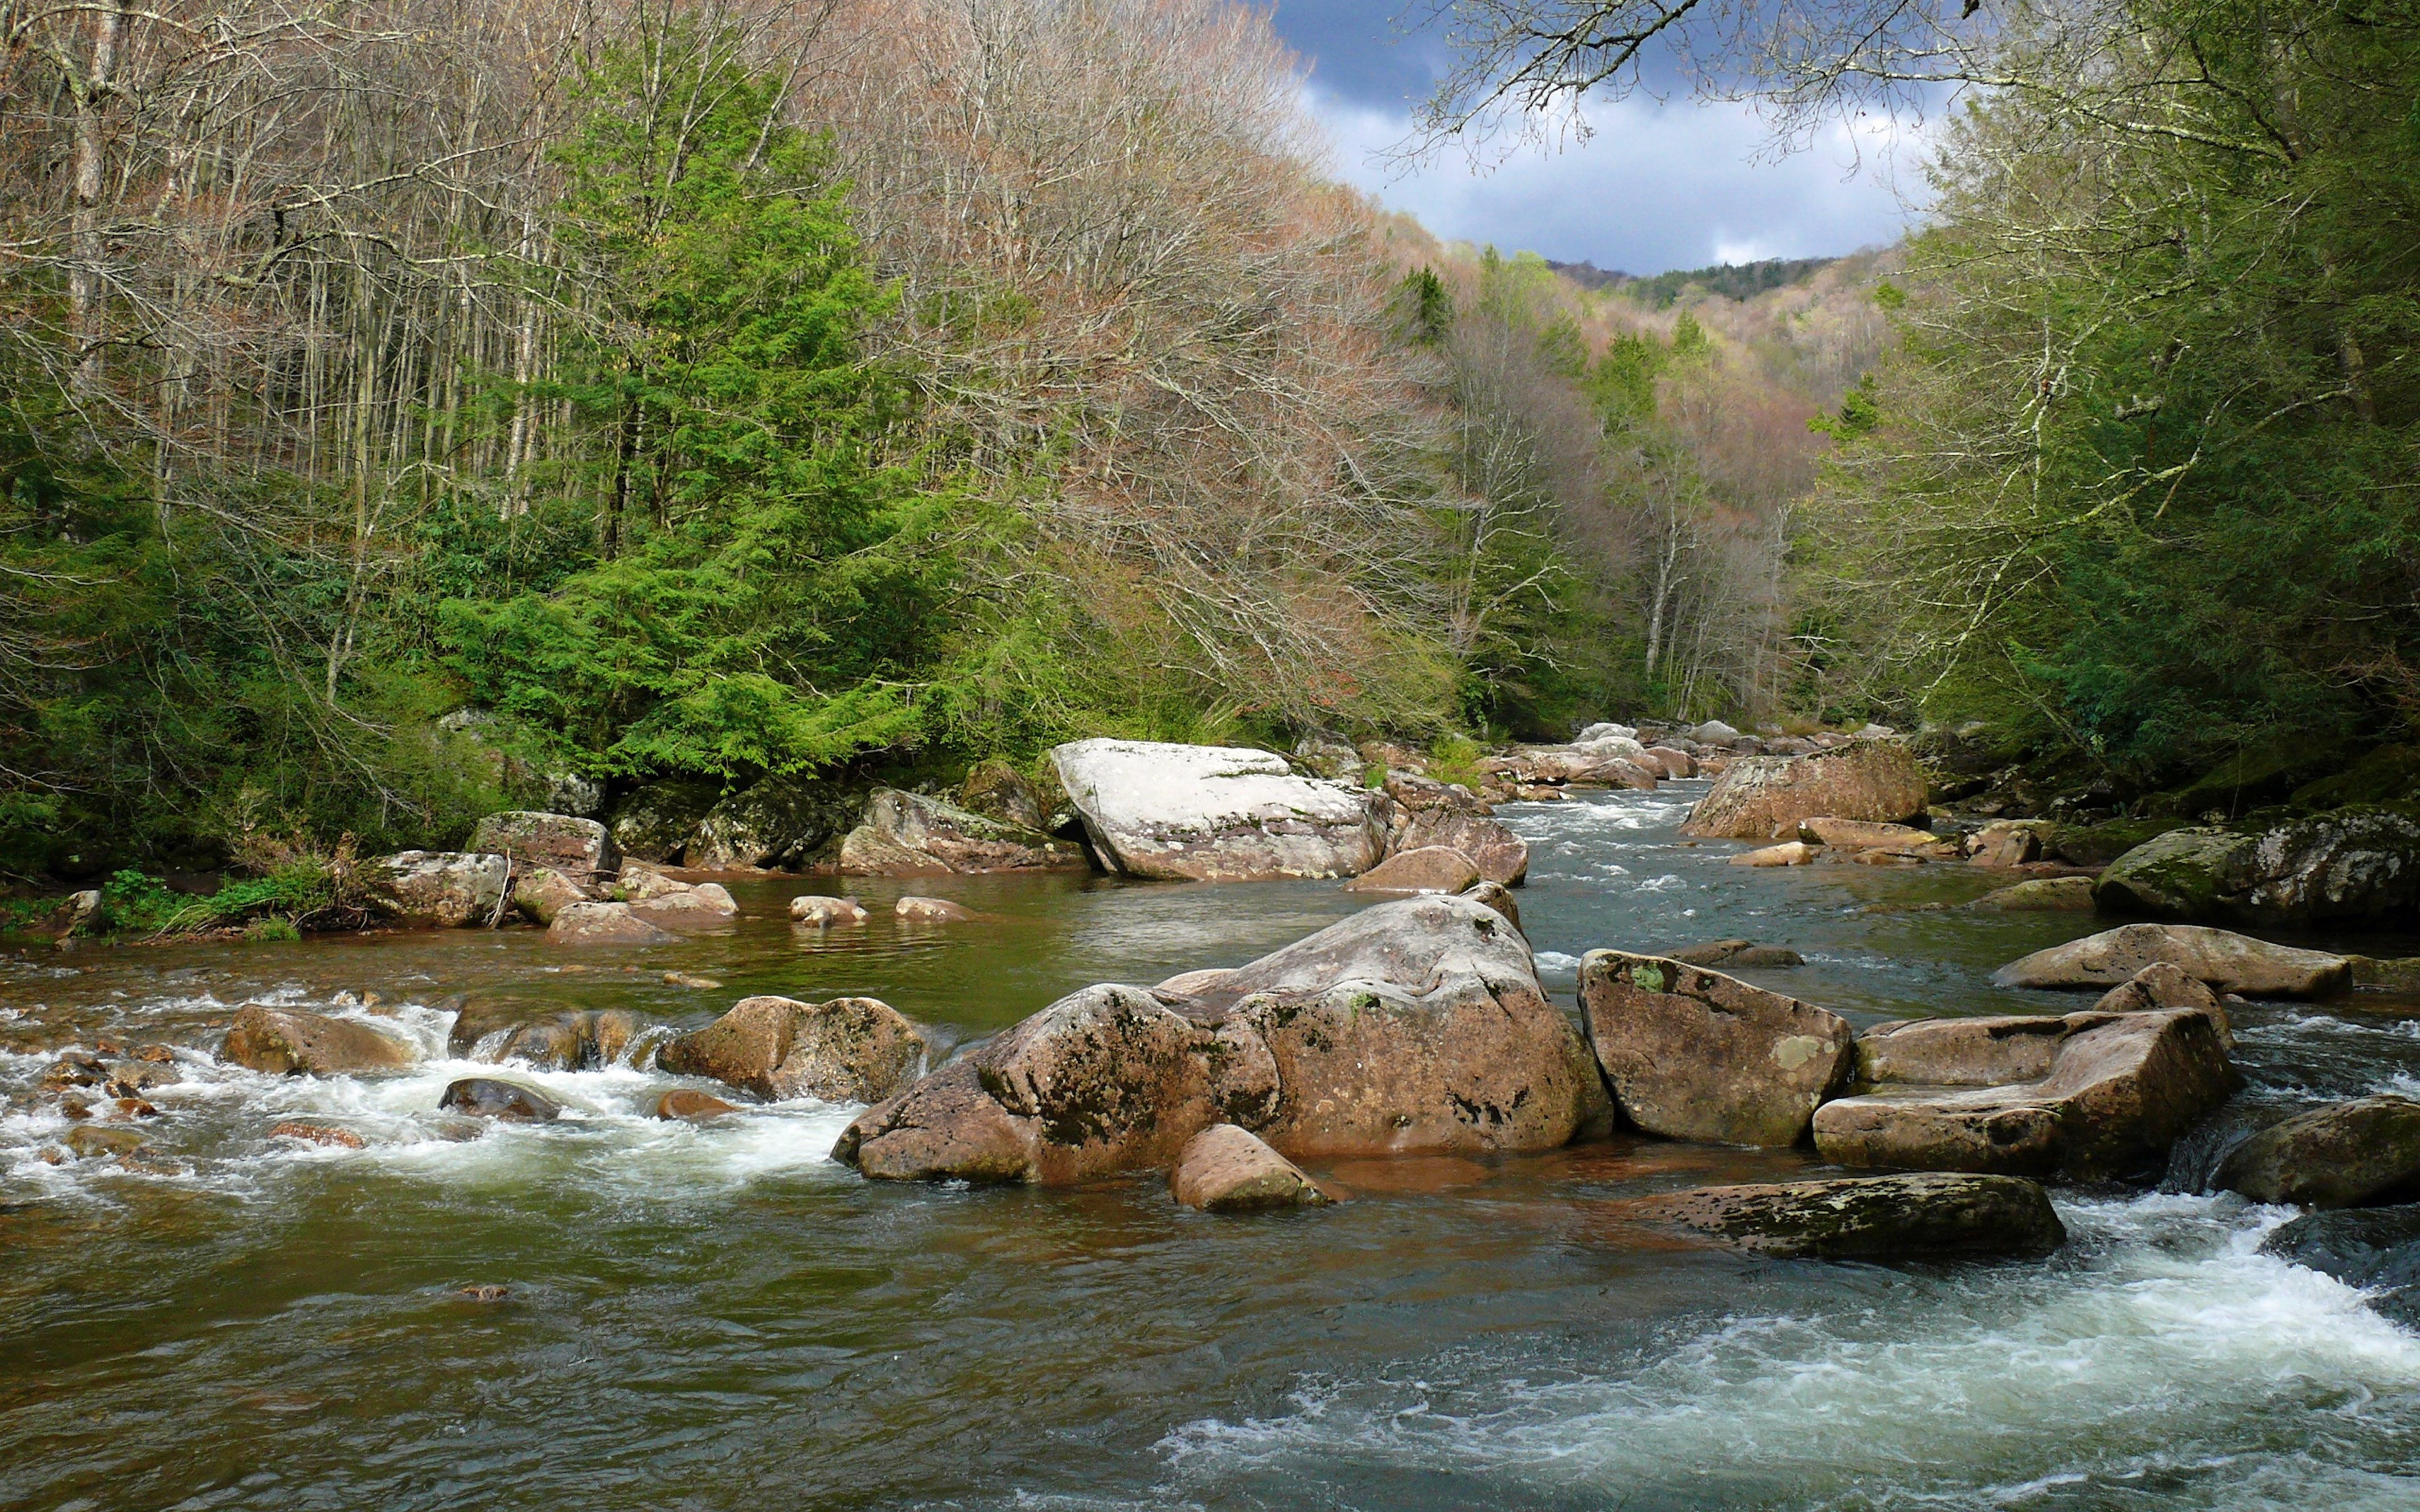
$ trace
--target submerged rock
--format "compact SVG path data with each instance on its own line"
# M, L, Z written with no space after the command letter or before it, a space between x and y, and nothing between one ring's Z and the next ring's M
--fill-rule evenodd
M1603 1098L1578 1036L1538 989L1527 945L1501 914L1470 898L1426 896L1378 905L1239 969L1187 974L1156 991L1104 984L1070 995L858 1119L834 1153L872 1176L1068 1181L1120 1169L1168 1165L1193 1135L1218 1122L1238 1123L1284 1154L1550 1148L1566 1142Z
M791 900L790 916L794 921L824 928L861 925L869 921L870 914L854 897L835 897L824 895L801 895Z
M2093 879L2084 876L2034 878L1996 889L1975 900L1969 906L1978 909L2014 911L2060 911L2091 912L2094 908Z
M1939 1255L2040 1255L2063 1244L2066 1233L2042 1186L2032 1180L2004 1176L1924 1174L1715 1187L1615 1202L1606 1211L1620 1221L1684 1230L1742 1251L1774 1257L1878 1258Z
M839 869L843 875L900 876L1053 871L1090 871L1090 862L1079 844L1056 839L1037 829L979 814L939 799L882 787L870 795L863 821L847 833L841 848Z
M2420 1101L2381 1094L2310 1110L2251 1135L2225 1156L2214 1184L2263 1203L2341 1208L2420 1198Z
M1345 884L1348 892L1460 893L1482 880L1473 859L1456 849L1432 845L1398 853Z
M1216 881L1357 875L1377 862L1386 834L1369 795L1343 783L1294 776L1283 757L1263 750L1093 738L1058 747L1051 753L1057 771L1103 862L1125 875Z
M774 995L744 998L709 1026L666 1042L658 1053L657 1065L673 1073L710 1077L771 1101L809 1096L829 1102L877 1102L895 1095L921 1072L929 1048L915 1026L884 1002L867 997L841 997L815 1005Z
M1903 746L1883 740L1859 740L1844 747L1796 757L1762 757L1735 760L1692 810L1683 833L1710 838L1765 840L1793 835L1807 820L1818 817L1894 824L1924 813L1926 795L1925 777L1914 756Z
M1327 1204L1331 1200L1307 1175L1251 1133L1234 1124L1218 1124L1193 1136L1184 1148L1171 1176L1171 1194L1180 1204L1210 1211L1243 1211Z
M1821 856L1823 848L1798 841L1792 841L1734 856L1729 858L1730 864L1756 868L1787 867L1811 864Z
M912 895L900 897L893 904L894 917L908 922L958 922L971 920L976 917L973 912L950 900Z
M628 905L635 916L647 922L674 930L711 930L726 925L738 918L737 905L727 889L718 883L687 884L658 876L656 886L631 900Z
M1844 849L1868 850L1911 854L1926 851L1942 843L1938 835L1905 825L1844 819L1831 816L1814 816L1801 822L1797 828L1799 838L1809 842Z
M1760 1147L1787 1147L1802 1140L1820 1103L1846 1083L1852 1065L1854 1037L1847 1022L1830 1011L1713 971L1666 959L1594 949L1581 960L1578 995L1588 1038L1623 1118L1642 1131L1672 1138Z
M471 851L506 856L519 867L544 868L558 872L585 890L610 882L620 871L622 857L607 827L595 820L559 813L533 811L509 811L488 815L474 829L469 846Z
M2117 986L2155 962L2172 964L2214 989L2251 996L2321 997L2340 994L2350 986L2350 967L2346 958L2269 943L2216 928L2146 923L2123 926L2032 953L2001 968L1992 979L1997 986L2064 989Z
M101 1127L85 1124L69 1130L64 1138L64 1145L79 1158L92 1158L98 1156L131 1156L146 1150L151 1146L148 1136L132 1129Z
M1668 958L1683 964L1707 967L1729 966L1739 968L1792 968L1805 965L1804 957L1795 950L1780 947L1761 946L1746 939L1731 939L1706 943L1672 952Z
M271 1074L337 1074L395 1069L410 1064L416 1057L411 1046L358 1022L316 1013L256 1004L244 1007L235 1017L220 1053L221 1059Z
M478 1077L457 1080L446 1088L439 1103L439 1109L507 1121L552 1121L560 1116L563 1106L535 1088L497 1078Z
M549 944L582 946L598 945L655 945L672 942L676 936L635 914L630 904L620 903L582 902L563 907L548 930Z
M2206 1010L2189 1008L2124 1013L1952 1020L1880 1026L1862 1037L1860 1060L1871 1090L1828 1103L1812 1119L1816 1147L1827 1158L1846 1165L2092 1179L2138 1175L2162 1164L2177 1139L2232 1093L2240 1080L2227 1057L2221 1020Z
M2312 1212L2281 1226L2263 1242L2260 1252L2315 1270L2368 1293L2368 1301L2383 1315L2408 1327L2420 1327L2420 1206L2408 1205Z
M450 927L481 926L495 923L504 912L510 861L503 855L412 851L404 851L365 863L360 876L370 902L385 913L408 922Z
M327 1125L296 1120L281 1121L271 1130L271 1136L287 1138L332 1148L363 1149L366 1145L362 1136L349 1131Z

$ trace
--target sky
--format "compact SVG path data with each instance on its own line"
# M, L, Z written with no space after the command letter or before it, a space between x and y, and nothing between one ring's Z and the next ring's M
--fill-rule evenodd
M1763 124L1747 106L1699 106L1679 98L1662 105L1642 96L1588 106L1591 138L1559 151L1526 146L1474 168L1466 153L1452 148L1408 174L1387 156L1410 134L1413 108L1448 67L1434 29L1402 34L1390 18L1419 7L1422 0L1276 0L1275 25L1310 66L1309 102L1331 139L1336 173L1442 236L1639 274L1764 258L1832 255L1894 240L1908 221L1897 188L1913 177L1913 161L1890 155L1888 135L1833 128L1803 150L1774 159Z

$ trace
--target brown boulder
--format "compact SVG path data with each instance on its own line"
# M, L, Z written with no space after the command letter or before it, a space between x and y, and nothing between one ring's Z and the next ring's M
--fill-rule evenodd
M1509 921L1517 932L1524 927L1517 901L1507 886L1491 880L1483 880L1464 891L1461 895L1495 911Z
M2038 1255L2056 1249L2067 1237L2044 1189L2034 1181L2004 1176L1912 1175L1714 1187L1616 1202L1606 1209L1618 1221L1686 1231L1731 1248L1773 1257L1875 1258L1948 1254Z
M273 1074L336 1074L395 1069L410 1064L415 1057L412 1047L361 1023L315 1013L255 1004L244 1007L235 1017L220 1053L221 1059Z
M960 1059L922 1079L901 1095L868 1110L843 1131L831 1157L873 1179L915 1180L954 1179L974 1181L1032 1181L1039 1179L1042 1149L1039 1119L1011 1114L985 1089L972 1062Z
M2220 929L2189 925L2142 923L2124 926L2032 953L1999 969L1992 980L2001 987L2066 988L2113 987L2158 961L2172 964L2218 991L2255 996L2318 997L2340 994L2350 985L2350 964L2343 957L2272 944Z
M1847 746L1797 757L1746 758L1734 761L1692 810L1683 833L1712 838L1766 840L1792 834L1807 818L1823 817L1895 824L1925 811L1926 787L1923 771L1904 746L1883 740L1857 740Z
M1975 864L1987 867L2010 868L2034 861L2040 853L2040 839L2033 825L1998 821L1984 826L1967 840L1968 858Z
M439 1109L505 1121L536 1122L555 1120L562 1113L562 1105L535 1088L497 1078L474 1077L451 1082L440 1099Z
M1950 1021L1977 1026L1963 1032L1897 1025L1885 1039L1902 1041L1866 1061L1879 1075L1871 1092L1829 1102L1814 1116L1815 1143L1826 1158L1847 1165L2092 1178L2133 1175L2160 1162L2176 1140L2238 1086L2217 1019L2204 1010L2185 1009L2064 1018ZM1923 1084L1887 1079L1900 1072L1939 1078ZM1953 1065L1961 1043L1974 1053L1962 1072ZM1998 1074L2024 1078L1982 1085Z
M702 1122L738 1111L736 1106L704 1092L690 1088L675 1088L662 1094L654 1107L654 1117L659 1120Z
M1673 779L1689 779L1698 775L1697 762L1691 754L1672 747L1652 746L1646 748L1645 754L1658 767L1665 778Z
M1326 1204L1331 1200L1307 1175L1252 1134L1235 1124L1221 1123L1201 1132L1186 1144L1171 1175L1171 1193L1178 1203L1209 1211L1242 1211Z
M2252 1135L2228 1153L2219 1167L2215 1184L2263 1203L2340 1208L2409 1201L2420 1194L2420 1103L2392 1094L2362 1098L2307 1111Z
M1596 949L1581 962L1579 994L1587 1033L1622 1116L1646 1132L1668 1137L1750 1146L1785 1147L1802 1140L1820 1103L1846 1081L1853 1063L1853 1035L1846 1021L1827 1011L1712 971L1666 959Z
M1482 880L1471 857L1459 851L1441 846L1432 845L1400 852L1345 884L1345 890L1355 892L1459 893Z
M636 915L628 903L584 902L565 906L548 929L548 943L557 945L656 945L673 941L676 936Z
M286 1137L332 1148L363 1149L366 1145L362 1136L349 1131L326 1125L295 1120L278 1122L271 1131L271 1137Z
M1528 844L1510 828L1482 811L1458 811L1436 809L1412 811L1403 816L1390 833L1389 849L1399 854L1427 847L1444 847L1460 852L1470 860L1480 878L1507 887L1517 887L1525 880L1528 862Z
M892 906L895 917L908 922L955 922L968 921L977 918L973 912L952 901L938 898L911 895L899 898Z
M867 997L843 997L814 1005L773 995L745 998L710 1025L664 1043L657 1056L658 1067L672 1073L711 1077L771 1101L808 1096L828 1102L878 1102L896 1094L919 1073L929 1049L915 1026L888 1005Z
M450 927L485 926L497 921L504 910L511 862L501 855L406 851L364 863L360 875L367 897L376 907L407 922Z
M794 921L821 928L854 926L866 923L871 915L854 897L835 897L821 895L803 895L791 899L790 915Z
M739 912L729 891L720 884L710 882L655 887L626 905L643 920L672 930L712 930L736 921Z

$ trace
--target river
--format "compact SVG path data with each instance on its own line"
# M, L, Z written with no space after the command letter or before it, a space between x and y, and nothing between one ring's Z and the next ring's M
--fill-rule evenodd
M1811 1153L1735 1151L1620 1138L1528 1157L1354 1161L1313 1169L1351 1199L1329 1209L1239 1220L1177 1209L1157 1177L1053 1191L869 1184L826 1157L855 1108L799 1103L697 1127L645 1116L671 1079L626 1069L525 1076L570 1107L563 1121L459 1134L436 1099L471 1064L444 1059L447 995L475 990L701 1024L746 993L876 995L958 1041L992 1032L1077 986L1241 963L1358 907L1332 884L1149 885L1060 877L855 886L870 903L925 889L982 910L974 923L796 932L785 899L830 881L743 880L737 926L651 950L564 952L525 929L113 949L0 964L0 1092L26 1094L66 1041L178 1044L182 1080L155 1091L155 1171L41 1159L67 1125L22 1094L0 1119L0 1508L2411 1508L2420 1505L2420 1340L2342 1284L2257 1252L2288 1213L2196 1191L2243 1107L2420 1088L2420 1004L2367 993L2339 1005L2254 1005L2235 1014L2247 1091L2180 1150L2164 1189L2060 1188L2071 1243L2048 1261L1885 1266L1761 1261L1643 1241L1599 1217L1607 1197L1824 1169ZM1732 935L1802 950L1805 967L1742 974L1869 1022L1921 1014L2064 1010L2081 1001L1991 988L1993 966L2090 927L2081 917L1956 909L1995 879L1964 867L1739 869L1676 832L1701 782L1499 810L1533 845L1521 908L1550 992L1567 1005L1585 949L1662 949ZM213 1025L251 999L370 1015L419 1037L432 1058L387 1078L273 1079L212 1062ZM287 1117L340 1124L367 1139L359 1151L270 1137Z

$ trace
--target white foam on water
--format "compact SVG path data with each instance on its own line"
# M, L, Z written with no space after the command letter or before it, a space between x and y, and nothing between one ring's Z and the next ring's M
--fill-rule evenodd
M1578 956L1553 950L1538 950L1533 953L1534 962L1542 969L1558 971L1575 969L1581 963Z
M2420 1429L2420 1340L2369 1311L2357 1292L2321 1274L2257 1253L2258 1241L2287 1214L2217 1199L2153 1196L2130 1202L2062 1203L2074 1240L2057 1262L1904 1273L1886 1290L1811 1285L1791 1311L1712 1319L1596 1369L1492 1349L1427 1361L1376 1380L1306 1382L1283 1416L1187 1423L1162 1442L1175 1493L1199 1494L1240 1477L1307 1476L1336 1461L1512 1483L1549 1500L1833 1507L2100 1506L2120 1486L2160 1506L2324 1505L2333 1510L2415 1505L2412 1445Z
M453 1057L444 1052L454 1013L411 1003L380 1011L342 1001L311 1005L316 1011L356 1020L411 1043L420 1058L400 1072L370 1075L282 1076L253 1072L194 1050L177 1053L181 1080L145 1090L161 1118L106 1126L134 1129L152 1140L142 1168L131 1170L105 1157L50 1164L44 1157L75 1127L53 1102L38 1101L0 1117L0 1190L107 1200L129 1180L173 1180L246 1199L267 1198L312 1167L347 1166L364 1173L489 1188L540 1181L672 1199L793 1173L849 1174L829 1158L835 1140L862 1106L812 1100L744 1105L734 1114L700 1123L655 1119L654 1104L665 1090L693 1083L622 1065L571 1072ZM562 1118L543 1124L476 1120L438 1108L447 1085L466 1077L493 1077L535 1088L563 1106ZM341 1129L365 1140L361 1149L271 1134L276 1124L289 1120ZM58 1055L0 1055L0 1085L30 1086ZM299 994L281 993L277 1001L301 1005Z

